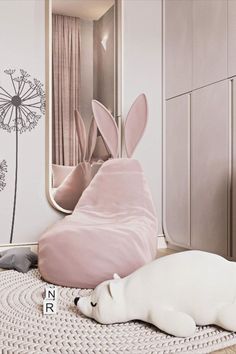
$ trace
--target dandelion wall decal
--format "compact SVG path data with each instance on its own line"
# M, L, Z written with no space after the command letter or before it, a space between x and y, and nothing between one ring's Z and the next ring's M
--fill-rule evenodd
M15 131L16 147L16 156L15 179L14 197L10 243L12 242L14 227L16 204L17 188L18 166L18 133L22 133L28 131L30 131L37 126L39 120L44 113L45 115L45 94L43 88L43 84L37 79L30 80L30 75L24 70L20 69L20 76L15 76L15 70L9 69L4 71L9 77L12 87L12 93L0 86L0 128L8 132Z
M33 82L28 79L31 76L25 71L20 69L21 76L17 77L12 77L16 70L9 70L11 69L3 71L8 75L9 75L12 83L13 93L8 92L2 87L0 87L0 128L1 128L9 132L16 130L21 133L30 130L36 126L41 116L35 112L35 110L45 114L45 95L39 80L34 79Z
M6 160L2 160L0 163L0 192L5 188L6 184L5 179L5 175L7 171L7 165Z

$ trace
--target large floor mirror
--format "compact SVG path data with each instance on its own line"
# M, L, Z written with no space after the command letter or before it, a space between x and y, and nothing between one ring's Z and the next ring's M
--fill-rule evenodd
M59 210L66 213L72 213L83 192L104 162L111 157L110 151L106 145L93 117L91 101L95 99L103 104L110 112L119 125L120 109L120 30L120 0L47 0L46 5L46 74L47 80L46 84L47 104L47 149L48 153L47 170L47 193L50 203Z

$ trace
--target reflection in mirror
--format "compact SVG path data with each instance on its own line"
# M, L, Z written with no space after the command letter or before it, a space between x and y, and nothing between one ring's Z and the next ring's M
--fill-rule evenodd
M51 149L51 186L50 194L56 204L62 209L68 212L73 211L83 192L99 169L104 161L112 157L104 141L93 117L91 101L96 99L106 106L113 116L117 118L117 79L116 38L117 34L116 27L117 8L115 0L51 0L51 84Z

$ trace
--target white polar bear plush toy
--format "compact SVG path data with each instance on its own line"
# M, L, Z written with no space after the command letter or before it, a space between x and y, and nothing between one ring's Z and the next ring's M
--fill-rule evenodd
M214 254L198 251L185 251L158 259L142 267L128 276L122 279L115 275L113 280L106 281L97 286L90 296L75 298L74 302L82 314L94 319L100 323L105 324L119 323L137 319L147 322L172 335L184 337L193 335L197 325L205 325L214 324L230 331L236 331L236 263L228 261L222 257Z

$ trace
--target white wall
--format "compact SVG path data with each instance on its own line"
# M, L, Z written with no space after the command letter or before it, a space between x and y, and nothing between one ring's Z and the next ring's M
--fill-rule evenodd
M133 157L138 159L141 162L147 178L150 184L151 189L156 206L159 223L159 234L163 233L161 225L162 219L162 19L162 4L161 0L122 0L123 43L122 64L123 68L122 77L122 113L125 118L132 103L138 94L145 93L147 97L149 108L149 122L144 136Z
M35 78L39 79L43 84L45 80L45 46L44 33L45 29L44 22L44 1L32 0L31 1L25 0L0 0L0 41L1 45L0 66L0 85L11 90L9 78L3 71L8 68L16 69L20 76L19 69L24 69ZM45 117L42 117L39 121L37 126L30 132L22 133L19 137L19 157L18 188L16 210L15 228L13 240L15 243L36 241L43 230L60 217L58 213L50 206L46 198L45 191ZM0 244L9 243L13 203L15 162L15 132L8 133L0 128L0 161L6 158L8 166L8 171L6 175L6 188L0 192Z

